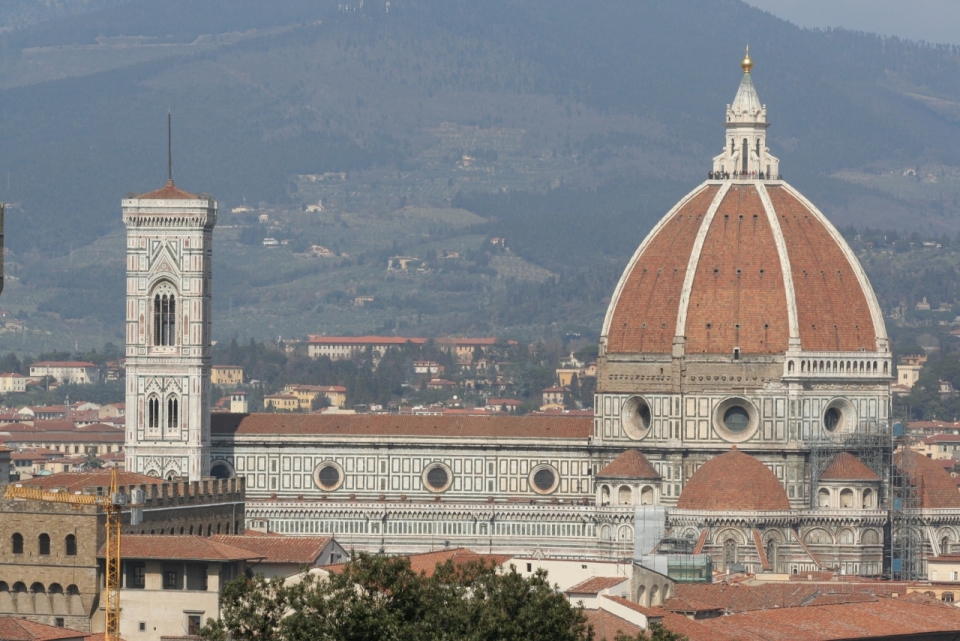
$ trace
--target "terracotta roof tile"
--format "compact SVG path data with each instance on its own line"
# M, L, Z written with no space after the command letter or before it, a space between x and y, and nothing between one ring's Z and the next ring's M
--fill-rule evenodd
M862 463L858 458L851 454L846 452L840 452L833 458L828 466L819 476L820 480L876 481L880 480L879 476Z
M686 641L755 641L744 639L741 635L720 630L708 625L712 619L700 620L691 620L685 615L678 614L662 610L665 613L661 623L665 629L674 632L684 635Z
M724 609L714 604L702 602L691 599L679 597L672 597L663 602L660 607L668 611L681 613L692 612L707 612L721 610Z
M741 452L735 447L731 450L704 463L692 476L683 489L677 503L677 509L702 510L759 511L785 511L790 509L789 500L783 486L770 469L756 458Z
M88 487L110 487L111 470L98 470L94 472L62 472L48 476L37 477L20 482L23 486L36 487L46 490L58 489L70 492L79 492ZM121 485L158 485L165 480L151 476L118 470L117 475L117 482Z
M745 354L783 353L788 349L789 319L786 294L776 241L757 189L755 185L732 185L717 211L705 238L691 289L685 332L687 353L710 353L731 354L735 346Z
M854 267L828 229L807 207L784 187L771 185L767 191L775 208L791 265L802 349L810 351L859 351L863 348L869 352L877 351L876 337L884 332L883 328L875 328L869 307L867 296L874 296L873 292L860 287Z
M631 449L625 451L596 474L596 478L633 479L644 479L659 480L661 476L639 450Z
M98 470L89 472L65 472L24 480L20 482L23 486L38 487L46 490L59 489L64 491L73 492L81 491L86 488L99 487L110 487L111 475L111 470ZM132 472L117 470L118 484L122 486L133 485L154 485L164 483L164 479L144 475Z
M239 535L212 535L211 540L248 551L262 558L262 562L269 563L294 563L304 565L311 565L317 563L324 549L331 541L333 537L304 537L296 536L292 537L280 536L275 537Z
M644 632L642 628L603 609L583 610L584 615L586 616L588 625L592 626L595 636L598 641L612 641L617 638L618 634L623 634L633 638Z
M424 436L447 437L588 439L593 433L593 419L588 417L513 416L498 414L488 416L474 415L439 416L429 415L307 414L217 414L210 417L212 434L239 435L289 435L400 436Z
M935 607L922 602L903 599L880 598L873 602L864 602L802 607L774 608L737 614L699 621L713 632L735 635L742 641L794 641L799 638L808 641L832 641L846 639L926 637L937 633L956 632L960 627L960 609L953 607ZM713 640L713 636L688 636L690 641Z
M144 559L213 561L259 560L264 556L248 550L200 536L180 535L124 535L121 539L121 557L125 559ZM99 557L105 557L105 547L98 552Z
M789 261L802 346L809 351L877 351L876 337L885 334L883 326L875 327L869 306L876 301L872 289L860 285L857 260L848 255L844 241L834 234L830 224L785 186L766 186L778 225L772 227L756 184L731 184L703 237L690 287L685 327L677 328L681 297L695 243L719 186L706 182L691 193L685 203L652 231L641 251L629 265L608 311L607 353L671 353L675 335L685 336L685 353L731 353L736 346L745 354L786 353L789 334L789 314L775 227L779 227Z
M647 352L670 353L675 332L680 299L690 255L704 216L719 188L715 186L701 186L695 195L649 238L646 246L625 276L624 284L615 303L609 328L607 353L638 353Z
M675 589L676 597L700 603L711 604L728 611L739 612L764 609L774 607L790 607L799 606L813 599L821 592L821 588L815 584L782 583L778 582L754 586L739 584L713 583L709 584L676 584Z
M899 470L917 486L921 508L960 508L960 492L948 473L935 461L923 455L912 450L906 450L894 454L894 463Z
M42 624L20 618L9 616L0 616L0 638L4 641L52 641L60 639L83 639L86 635L85 633L70 629Z
M168 180L166 184L163 188L137 196L138 199L163 200L196 200L200 197L190 193L176 187L172 180Z
M597 594L602 591L629 581L629 577L622 577L593 577L577 584L571 587L564 592L567 594Z
M619 596L605 595L601 598L606 599L640 613L647 617L649 619L656 619L662 617L667 612L657 608L649 608L641 605Z

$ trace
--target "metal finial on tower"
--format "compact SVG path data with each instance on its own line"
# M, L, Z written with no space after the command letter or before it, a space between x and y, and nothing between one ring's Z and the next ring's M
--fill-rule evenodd
M749 45L746 46L746 51L744 59L742 61L741 65L745 73L750 73L751 69L752 69L753 63L750 57L749 52Z
M168 110L168 182L173 185L172 168L172 110Z

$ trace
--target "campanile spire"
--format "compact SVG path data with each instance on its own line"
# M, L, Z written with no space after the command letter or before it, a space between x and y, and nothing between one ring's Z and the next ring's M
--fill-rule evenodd
M779 160L771 155L766 145L766 130L768 126L766 108L760 101L751 76L751 71L754 65L747 47L745 56L741 63L744 74L732 104L727 105L725 127L727 131L724 152L713 159L713 173L721 177L736 175L740 177L763 179L776 178L779 174Z

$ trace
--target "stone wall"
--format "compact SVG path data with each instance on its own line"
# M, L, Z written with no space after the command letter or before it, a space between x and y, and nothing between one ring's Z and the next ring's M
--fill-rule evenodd
M0 615L13 615L55 626L59 617L67 627L90 632L91 619L99 606L102 562L98 561L97 554L105 543L105 516L96 506L72 506L55 503L0 499ZM130 526L130 512L123 512L123 532L142 534L190 534L243 533L245 517L245 485L243 479L210 480L195 482L178 482L138 487L146 494L142 525ZM45 533L50 539L50 554L40 555L39 537ZM66 538L70 534L76 538L76 555L67 555ZM23 536L23 552L15 554L13 550L14 533ZM89 493L104 494L109 488L85 488ZM129 493L134 487L120 487L121 491Z

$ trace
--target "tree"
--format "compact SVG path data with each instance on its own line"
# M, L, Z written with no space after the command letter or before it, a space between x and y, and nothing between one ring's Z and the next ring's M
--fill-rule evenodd
M104 461L100 459L96 450L92 449L85 455L84 461L81 468L85 470L103 469Z
M521 576L514 567L499 573L493 565L477 562L455 565L449 561L436 567L432 575L413 572L408 558L360 554L326 579L305 572L295 584L284 586L282 580L243 577L226 585L222 598L222 614L219 622L209 618L200 635L208 641L292 641L355 640L412 641L440 639L471 641L591 641L594 636L580 607L575 606L549 585L544 570L530 577Z

